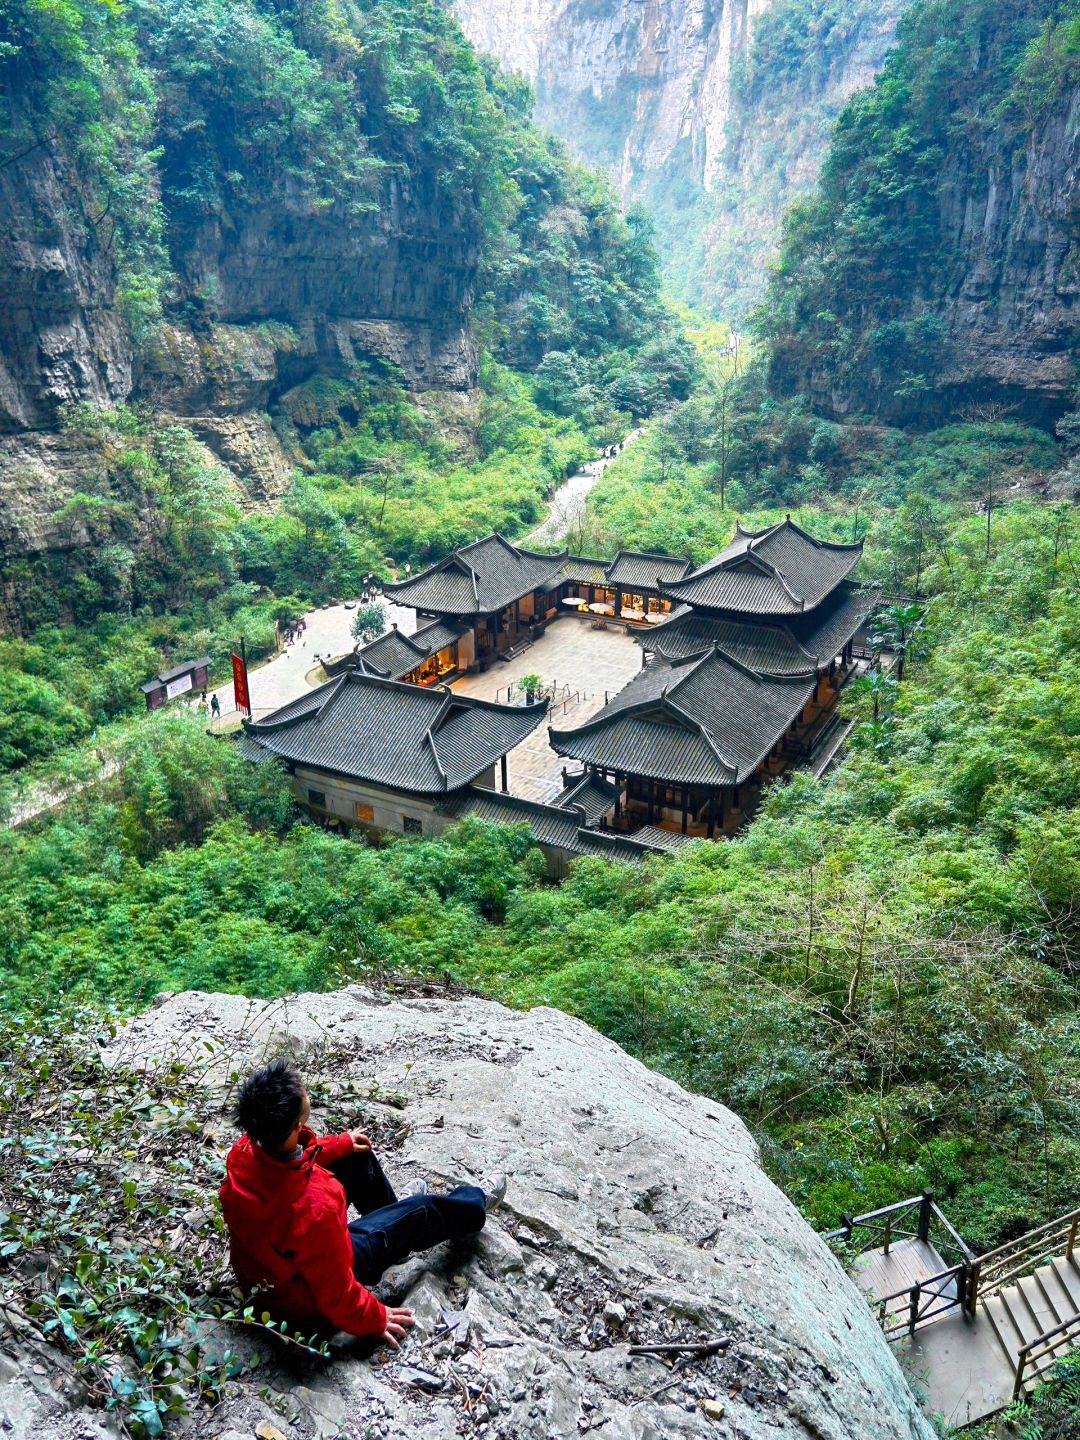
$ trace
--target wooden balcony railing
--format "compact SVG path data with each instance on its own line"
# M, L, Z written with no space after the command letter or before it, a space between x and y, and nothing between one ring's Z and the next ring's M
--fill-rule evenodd
M973 1265L976 1257L933 1199L932 1193L926 1193L859 1216L844 1216L842 1227L825 1235L825 1240L849 1243L857 1229L879 1238L883 1251L887 1256L892 1243L899 1239L915 1239L930 1243L933 1234L936 1246L943 1255L947 1250L957 1255L961 1264Z
M875 1299L879 1323L887 1339L891 1342L915 1333L917 1329L944 1314L962 1306L967 1273L964 1264L958 1264L892 1295Z

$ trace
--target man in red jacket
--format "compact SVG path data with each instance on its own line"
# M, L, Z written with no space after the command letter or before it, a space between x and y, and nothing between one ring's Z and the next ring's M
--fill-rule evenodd
M310 1102L297 1071L280 1059L247 1077L234 1108L234 1120L245 1133L231 1149L220 1197L229 1234L231 1263L244 1293L259 1292L258 1304L303 1333L328 1327L397 1345L415 1322L410 1309L384 1306L365 1286L376 1283L386 1269L412 1253L449 1239L476 1233L505 1192L505 1179L495 1176L485 1189L464 1184L443 1197L420 1192L398 1201L366 1137L360 1130L318 1140L309 1126ZM352 1204L361 1218L347 1222L347 1205Z

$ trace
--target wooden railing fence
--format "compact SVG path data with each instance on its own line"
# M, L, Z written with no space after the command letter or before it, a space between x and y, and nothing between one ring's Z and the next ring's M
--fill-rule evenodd
M1030 1274L1042 1264L1063 1253L1068 1260L1072 1261L1080 1228L1080 1208L1073 1211L1021 1236L974 1260L967 1309L973 1315L979 1300L988 1298L1006 1286Z

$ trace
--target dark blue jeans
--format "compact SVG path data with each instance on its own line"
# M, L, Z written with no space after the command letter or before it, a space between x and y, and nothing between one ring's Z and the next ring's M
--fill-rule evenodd
M484 1227L486 1212L483 1190L464 1184L446 1195L423 1195L397 1199L376 1157L369 1152L357 1152L328 1167L345 1189L347 1201L361 1216L348 1224L353 1250L353 1268L357 1279L366 1286L377 1282L386 1269L413 1253L451 1239L476 1233Z

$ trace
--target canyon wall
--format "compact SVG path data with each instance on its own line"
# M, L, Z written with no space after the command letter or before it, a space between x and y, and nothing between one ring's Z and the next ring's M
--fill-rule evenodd
M656 216L660 249L672 277L691 299L705 302L731 318L742 318L761 296L767 263L776 255L783 208L816 184L832 122L851 92L873 79L891 43L906 0L852 0L843 21L824 23L814 0L472 0L447 0L472 42L534 82L539 120L564 137L578 155L610 171L627 199L645 202Z
M75 493L108 491L100 453L65 425L74 407L147 403L165 424L182 421L232 474L241 505L274 498L286 488L294 465L273 422L293 388L314 375L345 376L357 362L377 358L397 365L412 389L467 390L475 384L479 353L469 324L480 251L479 217L447 195L434 165L386 175L372 207L354 218L326 217L300 198L206 214L197 226L173 226L170 237L175 284L164 322L146 342L136 347L124 316L109 228L85 197L84 179L63 134L51 127L0 169L0 292L6 301L0 309L0 568L43 551L77 549L86 543L85 530L53 520ZM0 582L0 622L9 589Z

